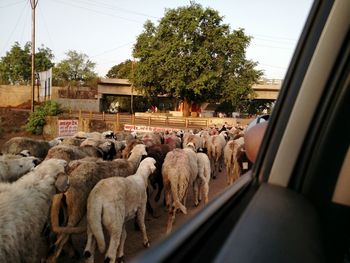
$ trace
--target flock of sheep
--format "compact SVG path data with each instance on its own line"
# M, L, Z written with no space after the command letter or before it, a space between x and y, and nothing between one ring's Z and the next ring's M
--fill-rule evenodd
M145 224L146 211L153 216L154 210L149 199L151 192L156 191L154 200L164 202L168 212L166 235L171 232L177 211L187 214L186 202L189 192L193 195L194 206L198 206L202 198L207 204L210 179L215 178L225 163L228 184L232 184L247 167L244 151L243 129L223 127L221 129L213 128L197 131L185 131L139 134L135 132L115 134L111 131L103 132L79 132L71 137L59 138L49 141L18 137L9 140L1 147L0 166L0 262L57 262L63 249L77 256L83 255L86 262L94 262L96 248L105 256L105 262L121 262L124 258L124 246L126 238L125 222L135 218L135 225L141 230L144 247L150 247ZM86 232L87 240L84 251L80 251L72 245L72 235ZM106 232L110 239L106 248L105 236Z

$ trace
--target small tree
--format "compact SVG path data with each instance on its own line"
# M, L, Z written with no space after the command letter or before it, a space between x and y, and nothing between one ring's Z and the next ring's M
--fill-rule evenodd
M117 78L128 79L132 79L132 75L133 67L132 63L134 63L130 60L127 60L123 62L114 66L110 69L106 75L106 77L111 78Z
M90 81L94 81L97 77L97 75L94 71L95 63L90 60L86 54L80 53L76 51L68 51L66 54L67 58L58 63L53 69L53 76L54 82L60 84L65 83L65 84L69 83L75 85L85 84Z

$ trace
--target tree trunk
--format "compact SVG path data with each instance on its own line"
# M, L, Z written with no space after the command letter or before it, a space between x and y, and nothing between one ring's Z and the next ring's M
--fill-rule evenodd
M187 99L189 98L184 98L184 100L183 105L184 103L183 112L183 116L186 117L190 116L191 102Z

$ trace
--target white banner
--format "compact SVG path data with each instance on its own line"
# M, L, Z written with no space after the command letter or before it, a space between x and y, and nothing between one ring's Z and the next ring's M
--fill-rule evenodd
M58 134L59 138L61 135L62 137L67 136L72 136L76 133L78 132L78 120L58 120Z
M49 70L42 72L37 73L39 74L40 87L39 92L40 97L51 98L52 84L52 68L49 69Z
M177 131L181 130L177 128L173 128L157 127L147 126L137 125L133 125L125 124L124 126L124 130L127 131L147 132L160 132L169 131L169 132L173 131Z

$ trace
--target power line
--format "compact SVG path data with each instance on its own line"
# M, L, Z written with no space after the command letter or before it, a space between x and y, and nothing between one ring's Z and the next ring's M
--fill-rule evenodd
M60 3L64 5L68 5L74 7L74 8L83 9L92 12L100 14L107 16L109 16L120 19L124 20L141 24L143 24L143 22L127 18L118 16L103 12L92 9L86 7L73 4L70 2L65 2L61 0L56 0L55 3Z
M290 51L294 50L294 48L282 47L275 46L265 45L254 44L254 46L259 47L268 48L277 49L281 49Z
M26 3L28 2L25 2L25 4L21 13L17 20L17 21L14 28L13 29L8 39L5 43L5 44L0 53L1 54L3 53L14 33L17 27L19 22L21 19L26 8Z
M97 3L92 0L75 0L82 3L99 7L105 8L109 10L114 9L114 10L123 12L145 17L154 18L158 19L160 17L157 17L147 14L139 12L137 12L123 8L122 8L118 6L105 3L101 2L99 2Z
M25 19L23 25L22 34L21 32L21 37L20 40L21 38L21 43L23 43L23 38L26 27L26 21L28 21L29 10L27 9L25 10L28 10L26 13Z
M55 47L54 42L53 42L47 26L46 20L44 16L44 13L41 8L40 5L38 5L40 12L39 12L43 21L44 26L47 33L49 39L53 48L55 49Z
M90 58L97 57L102 55L116 50L131 44L135 41L131 41L129 42L114 48L108 50L102 51L102 52L92 56L90 56Z
M257 37L253 37L253 40L258 40L267 42L271 42L276 43L290 45L295 45L296 42L295 42L288 40L274 40L263 38Z
M296 42L298 40L296 39L283 37L277 36L266 35L260 34L254 34L254 33L251 35L265 38L276 39L287 40Z
M0 8L4 8L13 6L24 2L22 1L24 0L13 3L5 5L0 6Z

